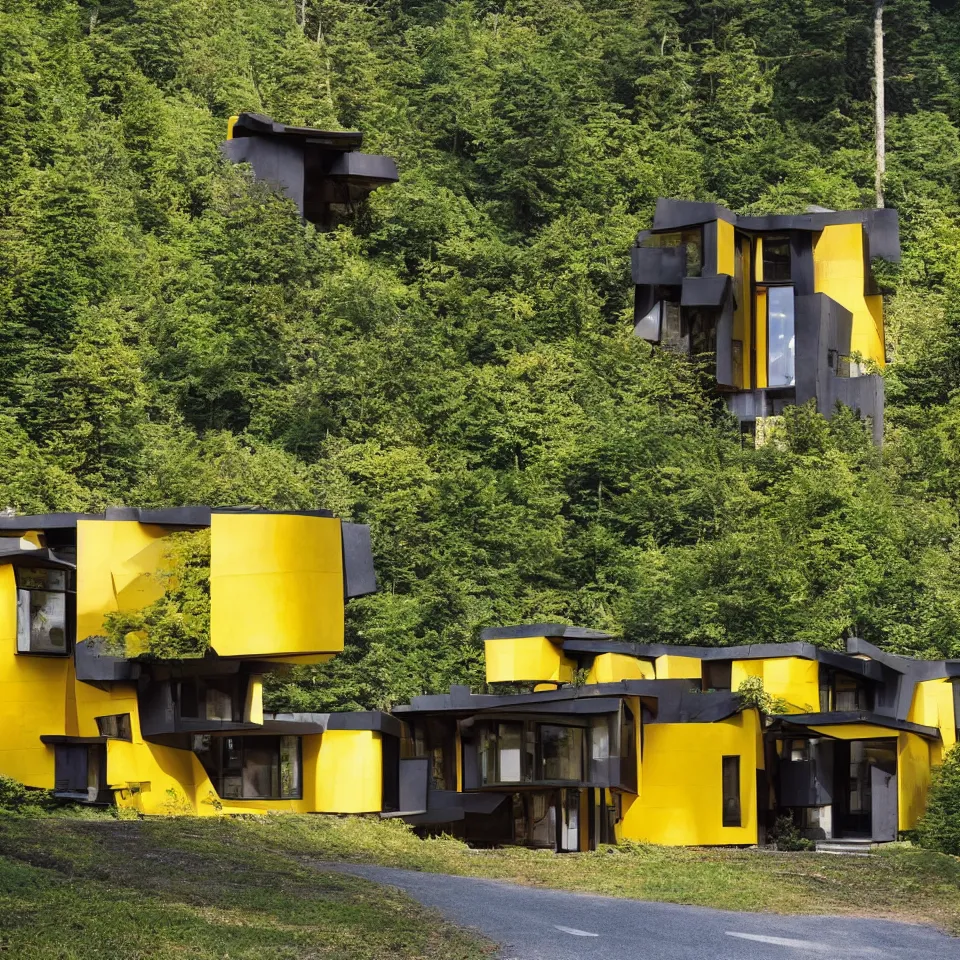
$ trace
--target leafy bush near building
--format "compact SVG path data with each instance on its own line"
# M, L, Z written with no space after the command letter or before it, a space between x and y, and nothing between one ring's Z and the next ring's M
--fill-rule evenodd
M954 746L947 754L941 767L935 770L929 792L926 810L918 826L918 839L923 846L955 856L960 856L960 748Z

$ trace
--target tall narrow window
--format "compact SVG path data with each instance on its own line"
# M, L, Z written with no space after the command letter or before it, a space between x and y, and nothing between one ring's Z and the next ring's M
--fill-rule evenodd
M741 827L740 778L740 756L723 756L722 761L722 826L727 827Z
M795 348L794 291L792 285L783 287L769 287L768 293L768 387L791 386L795 385Z
M508 783L520 782L522 778L521 761L521 751L523 739L523 728L522 724L501 723L498 730L499 750L499 782Z

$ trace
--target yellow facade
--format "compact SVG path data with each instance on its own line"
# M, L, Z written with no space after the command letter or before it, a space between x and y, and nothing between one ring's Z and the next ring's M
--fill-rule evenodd
M613 653L605 653L597 656L594 660L585 682L591 684L617 682L625 680L650 680L655 679L655 668L650 662L621 654Z
M382 754L381 735L375 731L363 730L334 730L325 732L323 748L319 753L316 775L316 811L332 813L364 813L379 812L382 808Z
M819 662L791 657L783 658L733 661L731 672L731 689L736 692L748 676L760 677L767 694L785 701L791 713L813 713L819 709Z
M717 273L733 277L735 273L735 244L734 225L720 218L717 222Z
M866 268L864 256L864 238L862 225L857 223L826 226L816 240L814 246L814 269L815 291L829 296L852 313L851 351L877 363L881 368L885 365L884 333L882 311L882 296L865 296Z
M537 637L502 638L485 641L486 679L488 683L503 682L546 682L567 683L572 682L576 665L574 661L564 655L560 646L544 636Z
M656 679L693 679L700 680L702 673L702 661L696 657L673 655L663 655L656 658L655 665Z
M221 657L320 654L343 650L343 600L344 592L340 522L332 518L275 514L214 514L211 521L211 645Z
M692 845L748 845L757 843L756 770L763 767L762 750L758 756L759 721L755 711L749 710L723 721L709 724L685 723L647 725L644 732L643 779L639 797L624 797L623 818L617 829L617 838L675 846ZM739 756L741 826L723 826L722 759L726 756Z

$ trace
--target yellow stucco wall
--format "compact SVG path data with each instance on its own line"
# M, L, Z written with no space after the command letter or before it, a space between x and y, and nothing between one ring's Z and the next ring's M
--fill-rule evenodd
M576 663L564 655L561 647L545 636L524 638L506 638L485 640L486 679L488 683L499 682L550 682L565 683L573 680Z
M649 724L644 729L643 780L638 798L623 797L623 818L617 829L617 837L668 845L753 844L757 842L756 797L756 771L763 763L757 752L759 720L755 710L749 710L718 723ZM741 827L722 826L722 756L740 756L740 779Z
M851 349L874 361L882 367L885 363L884 334L882 311L882 297L865 295L864 237L862 224L856 223L827 226L816 239L814 245L814 269L815 291L824 293L853 313Z
M749 675L762 678L765 693L785 700L793 712L815 712L819 710L819 662L790 657L769 659L734 661L731 670L731 689L735 692Z
M589 684L616 682L627 680L654 679L655 675L654 666L650 662L641 660L634 657L615 653L605 653L597 656L594 660L585 682Z
M67 684L71 662L68 657L48 657L17 654L17 617L15 572L12 565L4 564L0 566L0 773L34 787L52 788L54 784L54 750L40 742L40 734L64 735L67 731Z
M382 756L381 733L365 730L360 731L334 730L323 733L316 766L316 811L332 813L364 813L381 811L382 802Z
M767 375L767 294L765 289L756 291L754 312L756 319L756 388L766 388L768 384ZM756 260L758 271L762 271L762 259L760 251L761 239L757 239L757 246Z
M918 821L924 810L931 776L931 743L916 734L901 732L898 737L898 786L899 830L909 830L915 828Z
M275 514L214 514L211 520L211 644L220 656L300 655L342 651L344 616L343 575L340 520L329 518Z
M656 679L701 679L702 671L702 663L700 658L676 655L664 655L656 658L655 665Z
M911 708L908 714L908 720L919 724L939 728L943 742L943 749L947 750L956 743L956 721L953 697L953 685L948 679L936 679L917 683Z

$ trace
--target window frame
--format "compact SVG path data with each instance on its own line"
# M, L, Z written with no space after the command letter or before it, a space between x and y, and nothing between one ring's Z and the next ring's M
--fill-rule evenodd
M198 757L220 800L243 802L268 800L272 801L303 800L303 736L288 734L212 736L208 734L199 734L194 736L192 751ZM275 740L278 790L277 795L236 796L225 796L223 792L224 771L226 766L224 760L227 741L239 741L239 771L242 793L246 754L246 740L254 741ZM296 743L296 760L297 782L295 792L284 796L282 789L282 740L286 738L294 739ZM211 745L217 743L214 770L204 762L197 747L197 739L208 738Z
M737 828L742 826L741 767L741 755L724 755L721 759L721 802L722 824L723 828ZM735 785L735 794L728 794L728 770L731 766L735 770L731 780ZM732 808L735 804L735 816Z
M76 593L75 570L70 567L34 561L21 561L13 564L15 581L16 619L15 654L19 656L45 657L62 659L73 655L76 626ZM58 594L64 596L64 650L20 650L20 633L21 595L34 593ZM47 587L39 588L21 585L21 578L24 572L38 570L63 572L65 587L61 589Z

